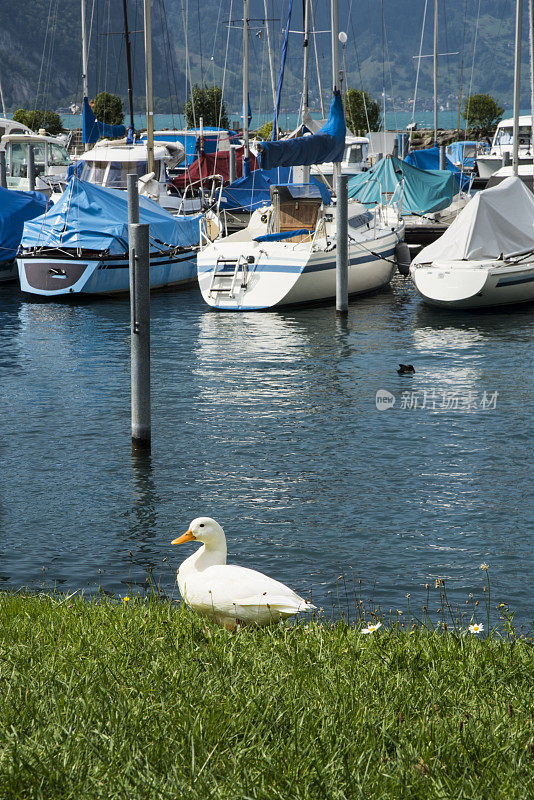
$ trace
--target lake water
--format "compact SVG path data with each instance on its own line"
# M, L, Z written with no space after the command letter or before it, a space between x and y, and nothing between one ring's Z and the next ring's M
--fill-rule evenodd
M398 276L390 290L351 303L347 325L337 321L331 305L268 313L220 314L205 307L197 290L152 295L153 448L151 458L131 457L129 391L129 300L105 299L73 305L31 301L12 286L0 288L0 385L2 389L2 488L0 504L0 584L3 588L45 584L59 589L129 593L133 582L144 586L148 570L167 592L174 592L174 570L193 547L169 545L197 515L214 516L226 529L231 560L271 574L330 610L340 589L339 574L362 577L365 597L371 594L385 608L406 609L406 593L419 610L426 596L425 584L444 577L453 602L464 604L469 592L482 599L482 562L489 564L494 598L508 602L524 624L532 619L533 524L531 447L534 436L534 396L532 378L533 307L461 314L427 308L415 297L411 284ZM376 391L390 391L396 404L387 411L376 409ZM398 362L415 364L415 376L397 376Z

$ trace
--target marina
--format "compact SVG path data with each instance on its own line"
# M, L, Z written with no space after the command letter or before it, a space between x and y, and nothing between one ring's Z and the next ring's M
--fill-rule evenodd
M0 799L168 800L530 800L534 795L532 548L534 510L529 456L534 435L532 345L534 298L534 0L384 0L380 4L308 0L50 0L49 4L0 5L0 377L2 401L0 520Z

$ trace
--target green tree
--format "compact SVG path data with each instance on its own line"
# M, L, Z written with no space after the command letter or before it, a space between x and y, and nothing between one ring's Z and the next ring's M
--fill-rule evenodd
M477 138L490 137L499 121L500 121L504 112L504 108L498 105L492 96L488 94L477 94L468 97L465 102L462 115L466 122L466 132L470 136Z
M124 115L122 108L122 102L119 97L110 93L103 91L98 94L95 98L92 107L93 112L97 120L113 125L119 125L123 123Z
M13 120L26 126L36 133L42 128L52 135L56 135L62 132L63 128L60 116L56 113L50 110L32 110L18 109L13 116Z
M375 131L379 129L381 110L380 104L372 99L368 93L354 88L347 88L344 99L345 113L347 125L353 132L358 130L367 131Z
M260 139L265 140L269 140L271 136L273 126L273 122L270 121L261 126L256 132L256 136Z
M214 83L212 86L196 84L192 88L192 92L188 98L184 106L184 113L189 127L199 126L200 117L203 117L203 125L210 126L229 128L229 121L225 105L222 96L222 89Z

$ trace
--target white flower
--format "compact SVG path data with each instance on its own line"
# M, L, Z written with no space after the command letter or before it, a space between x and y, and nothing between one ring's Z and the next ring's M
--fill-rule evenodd
M379 622L378 623L370 625L366 628L362 629L361 633L366 634L372 633L373 632L380 628L382 624L383 623Z
M484 628L485 627L481 624L477 623L469 626L469 632L475 634L477 634L483 632Z

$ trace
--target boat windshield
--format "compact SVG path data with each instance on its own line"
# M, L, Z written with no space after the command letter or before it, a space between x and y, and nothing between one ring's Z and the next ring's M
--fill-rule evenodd
M148 173L148 164L145 160L141 162L110 162L109 167L109 171L105 185L114 188L127 188L127 174L136 174L140 177ZM158 179L159 173L159 162L155 162L155 167L156 179Z
M360 144L353 144L346 148L345 152L344 161L351 163L361 163L364 159L363 150L363 146Z
M513 142L513 127L503 127L496 131L494 144L498 146L507 145L511 145ZM531 125L519 126L519 145L530 145Z
M476 145L464 145L463 150L463 157L464 159L469 158L475 158L477 154L476 147Z

